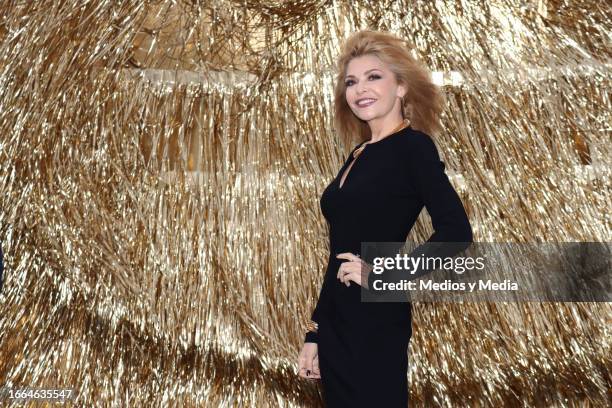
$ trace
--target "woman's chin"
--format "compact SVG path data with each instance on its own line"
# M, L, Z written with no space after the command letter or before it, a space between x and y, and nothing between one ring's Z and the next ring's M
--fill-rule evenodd
M366 122L372 119L372 118L376 116L373 114L365 114L362 112L356 112L354 111L355 116L359 119Z

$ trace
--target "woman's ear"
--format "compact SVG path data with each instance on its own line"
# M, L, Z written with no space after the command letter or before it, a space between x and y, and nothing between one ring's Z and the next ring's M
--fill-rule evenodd
M406 94L406 86L404 85L398 85L397 92L397 96L401 98L403 98Z

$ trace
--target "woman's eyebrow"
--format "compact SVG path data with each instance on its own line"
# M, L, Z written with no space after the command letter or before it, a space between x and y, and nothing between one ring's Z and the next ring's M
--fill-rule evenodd
M372 71L378 70L380 71L379 69L375 68L371 69L370 69L364 72L364 76L365 75ZM354 75L350 74L345 77L345 79L346 79L350 77L355 77Z

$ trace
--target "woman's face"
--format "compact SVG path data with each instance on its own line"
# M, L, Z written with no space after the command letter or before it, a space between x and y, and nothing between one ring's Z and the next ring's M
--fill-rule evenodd
M395 109L401 114L401 99L405 94L405 88L397 83L395 76L376 55L364 55L352 59L348 64L345 78L346 96L347 103L355 115L362 120L368 121L378 118L384 118Z

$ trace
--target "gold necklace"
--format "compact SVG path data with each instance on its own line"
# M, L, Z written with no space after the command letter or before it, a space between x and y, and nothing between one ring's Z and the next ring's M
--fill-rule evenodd
M405 118L398 126L389 133L389 135L393 134L405 128L410 125L410 120L406 118ZM363 150L368 143L365 143L353 152L353 157L356 158L360 155ZM378 141L380 141L385 138L383 138ZM378 142L373 142L376 143Z

